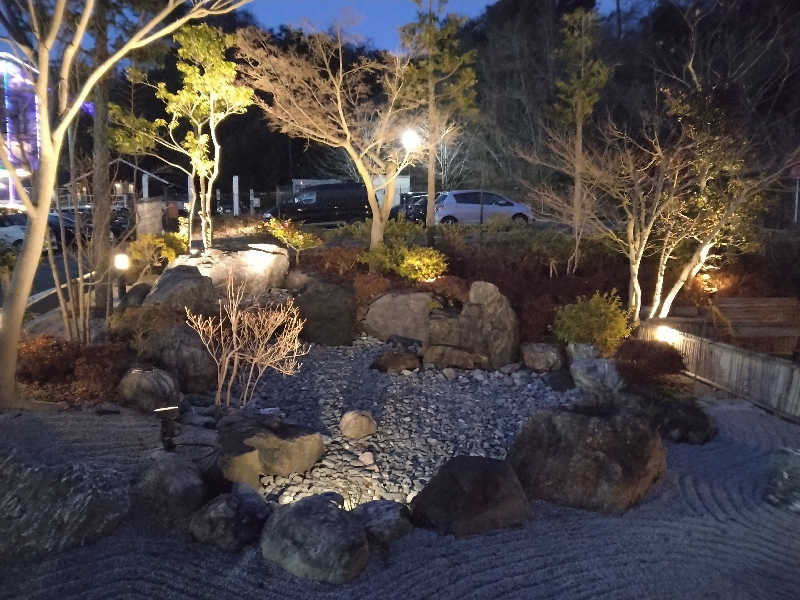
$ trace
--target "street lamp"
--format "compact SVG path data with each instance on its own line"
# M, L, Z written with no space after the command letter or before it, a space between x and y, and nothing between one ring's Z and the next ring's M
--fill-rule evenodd
M419 135L415 130L411 129L407 129L402 133L401 138L401 142L405 149L408 153L412 152L420 146L422 141Z

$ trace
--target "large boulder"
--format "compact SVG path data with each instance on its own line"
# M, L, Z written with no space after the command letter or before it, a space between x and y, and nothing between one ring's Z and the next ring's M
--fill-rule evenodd
M177 265L164 271L143 301L143 305L158 304L171 309L182 311L187 307L195 312L206 312L210 310L216 311L217 299L211 279L202 275L195 266L185 265Z
M126 403L145 412L151 412L156 409L171 406L178 406L180 399L180 393L177 381L169 372L156 368L131 367L125 374L118 385L118 392Z
M122 312L127 308L140 306L152 288L152 284L145 282L137 282L127 290L124 296L119 301L114 311Z
M419 358L414 354L407 352L386 351L379 355L370 367L396 376L405 370L410 371L417 369L421 366Z
M369 561L369 550L366 532L358 517L339 508L333 499L324 496L310 496L296 502L277 508L266 522L261 535L261 550L264 558L275 563L297 577L333 583L344 583L354 580L363 570Z
M215 389L217 385L217 366L196 331L187 325L182 324L155 333L148 336L144 344L143 357L155 362L171 372L177 377L182 391L192 393Z
M426 353L425 361L444 367L473 368L467 365L471 362L478 367L495 369L513 362L519 351L519 326L517 316L506 299L494 284L478 281L471 285L468 301L457 315L442 311L436 311L431 315L429 325L428 349L437 348ZM460 353L449 353L441 348L456 348Z
M243 417L239 415L222 419L218 425L220 436L221 453L218 460L218 464L224 476L228 481L246 484L257 490L261 488L260 475L278 475L286 477L293 473L303 473L309 470L321 457L324 452L324 443L319 433L304 427L281 423L274 419L259 418L255 415Z
M215 545L225 551L236 552L244 546L258 539L264 524L272 511L272 507L256 492L247 486L239 485L233 492L220 495L213 499L193 515L189 528L191 534L198 541Z
M555 371L561 369L563 365L563 359L561 350L559 346L555 344L545 343L525 343L520 348L524 364L528 368L539 373Z
M534 413L515 441L507 459L516 472L529 499L538 498L570 506L611 513L620 513L639 501L666 469L665 451L659 435L652 429L647 419L619 410L611 404L591 407L574 407L570 410L542 410Z
M600 354L596 347L591 344L571 342L566 345L566 352L570 363L571 361L582 359L591 359L600 357Z
M800 513L800 449L785 448L774 453L769 462L771 471L768 482L766 493L766 500L773 505L794 512Z
M205 495L205 486L198 466L192 461L171 452L157 451L151 455L149 463L144 469L134 486L133 490L136 503L140 510L163 521L172 522L187 518L202 505Z
M503 295L495 285L487 282L477 281L472 284L469 293L469 304L480 307L479 320L476 324L481 334L483 347L479 351L484 349L489 361L489 367L495 369L512 362L516 359L519 345L519 321L507 298Z
M439 345L430 345L425 348L423 359L425 363L432 364L444 369L450 367L469 370L486 365L486 357L476 355L468 351L453 346Z
M280 288L285 284L289 263L287 250L272 244L248 244L248 250L229 250L211 249L196 257L182 256L171 263L168 270L180 267L195 267L201 275L209 278L215 288L224 287L230 273L236 281L244 283L246 296L262 296L268 293L271 288Z
M351 344L354 336L356 316L356 308L355 295L351 287L317 280L311 278L295 297L296 303L305 322L301 335L305 341L331 346Z
M418 525L435 529L441 533L462 536L484 533L490 531L519 525L531 516L528 501L515 472L506 462L477 456L456 456L444 464L433 478L411 502L411 520Z
M0 453L0 558L4 562L15 558L28 559L88 544L112 532L128 513L130 506L129 487L121 475L110 469L92 468L82 464L48 465L41 464L38 459L13 448L2 447Z
M354 439L359 439L373 434L377 431L377 426L370 412L358 410L353 410L345 413L340 420L339 427L342 434L345 438Z
M384 547L407 534L413 530L408 509L405 505L389 500L375 500L358 505L352 512L361 522L365 529L370 542Z
M612 396L622 389L624 382L612 360L601 358L577 358L570 363L569 370L576 387L590 394L597 396Z
M372 302L363 323L364 330L371 335L385 341L394 336L413 339L424 343L428 343L429 329L429 315L434 305L432 294L425 292L414 292L410 293L387 293Z

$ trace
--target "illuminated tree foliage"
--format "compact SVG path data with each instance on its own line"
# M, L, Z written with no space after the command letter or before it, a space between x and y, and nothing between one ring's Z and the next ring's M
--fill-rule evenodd
M14 186L28 213L28 225L25 242L14 269L9 292L4 299L2 326L0 333L0 406L6 408L25 404L24 399L17 399L15 380L18 347L26 304L30 294L48 230L48 218L53 194L56 188L59 162L67 130L100 79L128 54L174 32L190 20L229 11L246 4L248 0L195 0L188 8L183 0L163 0L151 17L132 9L139 16L138 27L132 30L123 44L101 63L75 77L75 60L84 44L95 7L95 0L70 3L60 0L51 3L14 1L0 3L0 23L6 31L5 42L9 44L13 52L31 66L26 74L32 81L40 116L39 127L39 161L29 192L17 174L4 141L0 138L0 161L9 172Z
M152 87L157 98L162 101L168 118L152 120L137 116L117 105L112 105L110 112L112 120L116 125L112 134L112 143L118 151L129 154L144 154L154 156L189 175L196 189L190 200L189 231L190 238L196 198L200 198L200 213L203 246L206 251L212 246L213 238L211 212L213 187L218 177L222 147L217 134L219 125L229 116L243 113L253 100L252 90L246 87L235 85L236 64L225 59L226 53L234 44L235 36L222 33L206 24L186 28L176 33L173 38L177 44L179 60L176 66L182 77L182 87L175 92L169 91L165 83L150 83L143 73L128 69L128 76L131 81L140 81Z

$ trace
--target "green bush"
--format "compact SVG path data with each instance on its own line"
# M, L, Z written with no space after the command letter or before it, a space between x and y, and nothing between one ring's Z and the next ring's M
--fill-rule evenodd
M615 357L619 371L628 383L651 383L666 375L677 374L687 369L681 352L669 344L659 341L647 341L636 339L626 339L617 349Z
M371 272L380 273L393 273L407 279L415 281L424 281L431 280L445 273L447 268L447 263L445 255L433 248L418 246L410 247L400 243L396 243L392 246L384 245L376 249L362 252L358 258L358 262L368 265Z
M408 245L419 244L425 240L426 232L424 225L407 220L401 213L398 218L387 221L384 233L384 243L389 246L400 244ZM365 245L369 243L372 223L372 218L345 225L325 232L324 237L328 241L350 240Z
M416 281L430 281L444 274L447 268L446 256L434 248L420 246L410 247L400 246L398 250L399 258L398 262L394 268L395 272L402 277Z
M367 265L371 273L390 273L395 271L398 260L396 249L386 245L382 245L373 250L366 250L360 253L357 259L358 263Z
M299 265L300 251L319 246L323 241L315 234L302 228L302 224L294 223L290 220L282 221L274 218L267 221L266 226L269 233L277 239L295 251L295 262Z
M560 307L556 312L553 329L557 338L566 343L591 343L606 357L612 356L624 338L630 336L629 313L623 309L620 298L616 294L616 289L610 293L602 294L596 292L591 298L579 297L576 303Z
M162 266L174 260L181 251L180 249L184 244L179 234L169 233L164 235L157 235L147 234L138 236L136 240L129 243L126 248L130 261L130 276L134 280L141 275L147 274L152 268Z

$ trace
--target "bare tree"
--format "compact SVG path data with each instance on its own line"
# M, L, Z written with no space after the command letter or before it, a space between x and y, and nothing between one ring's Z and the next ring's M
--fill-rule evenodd
M171 33L192 19L227 12L245 4L249 0L197 0L179 16L170 20L180 8L185 7L183 0L165 0L152 17L143 19L140 28L132 33L124 43L105 60L88 73L77 86L70 86L70 79L76 55L83 46L95 5L95 0L84 0L78 7L76 21L67 18L67 0L54 0L51 11L44 3L16 0L0 3L0 23L8 33L4 39L18 56L29 64L28 75L32 81L39 110L39 157L31 192L26 190L12 163L11 149L0 139L0 160L11 176L14 187L29 214L26 239L14 270L10 290L4 300L0 354L0 408L27 404L23 399L17 399L15 380L17 350L25 308L48 229L47 219L53 193L56 187L59 159L67 130L98 81L129 53Z
M239 33L241 74L248 85L265 96L256 98L256 102L265 112L273 127L286 134L344 150L351 159L366 188L368 200L373 215L370 242L371 249L381 245L396 186L396 178L416 157L414 149L402 150L401 137L404 131L416 123L407 103L403 102L403 90L408 70L408 60L385 53L374 58L364 57L351 60L346 57L341 35L314 34L305 37L303 49L294 44L285 50L265 32L250 28ZM379 202L375 192L384 189L384 200Z
M217 366L218 382L215 400L217 406L221 404L224 389L226 406L230 406L234 381L240 385L239 405L244 407L250 400L262 376L270 368L287 375L293 375L300 366L297 359L308 352L298 339L304 323L292 301L276 307L260 307L254 301L246 302L244 296L245 282L237 282L233 274L229 274L226 283L226 296L220 303L218 316L203 316L186 309L187 322L197 333Z

